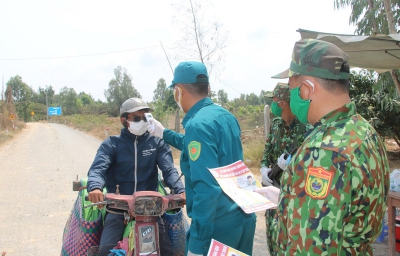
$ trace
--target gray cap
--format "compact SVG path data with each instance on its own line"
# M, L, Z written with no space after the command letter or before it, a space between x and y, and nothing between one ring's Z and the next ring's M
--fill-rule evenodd
M149 111L153 111L153 109L148 106L142 99L138 98L129 98L121 105L120 110L120 116L122 116L126 113L130 113L138 111L143 109L147 109Z

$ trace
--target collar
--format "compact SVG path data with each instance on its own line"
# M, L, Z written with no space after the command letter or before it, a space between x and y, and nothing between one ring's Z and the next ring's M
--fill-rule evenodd
M336 109L324 116L317 122L314 125L314 129L311 129L307 132L306 137L314 130L318 130L320 126L327 126L328 124L340 119L344 119L345 118L353 115L356 114L356 107L354 102L350 102L337 109Z
M213 104L212 100L210 98L206 97L199 101L194 105L190 108L190 109L186 114L182 121L182 124L184 128L185 126L190 119L195 116L198 111L202 108L209 105Z
M290 129L293 130L294 130L299 123L298 119L295 117L295 119L293 121L289 126Z

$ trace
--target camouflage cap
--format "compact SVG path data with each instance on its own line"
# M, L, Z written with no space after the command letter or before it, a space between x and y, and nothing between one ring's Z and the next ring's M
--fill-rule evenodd
M284 100L288 102L290 102L290 91L289 87L287 83L277 83L277 84L273 91L271 92L266 93L265 96L271 98L277 97Z
M314 39L303 39L296 42L294 46L290 68L272 77L273 78L287 78L298 75L303 75L327 79L337 80L342 79L349 79L349 72L348 55L335 45L331 43Z

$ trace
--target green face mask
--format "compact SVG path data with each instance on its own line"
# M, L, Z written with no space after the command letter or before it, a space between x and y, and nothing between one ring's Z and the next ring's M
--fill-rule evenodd
M271 110L274 115L278 117L281 117L282 111L282 107L281 109L278 105L278 102L272 102L271 105Z
M290 107L292 111L292 112L298 119L301 123L307 124L308 122L308 113L310 105L311 100L305 100L301 99L300 94L300 85L299 87L293 88L290 92Z

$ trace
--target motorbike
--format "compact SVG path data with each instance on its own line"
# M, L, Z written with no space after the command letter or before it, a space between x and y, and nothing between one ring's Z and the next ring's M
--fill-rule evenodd
M185 203L185 199L181 194L161 195L161 193L153 191L142 191L136 192L132 195L120 195L117 188L116 193L107 193L103 202L88 205L84 207L89 207L102 204L106 205L106 210L114 213L118 213L122 211L125 221L125 225L134 220L131 234L134 234L134 245L125 240L119 242L116 248L119 248L125 250L127 256L139 256L143 255L152 256L160 256L160 248L158 226L157 220L166 212L184 207Z
M112 245L107 248L102 248L98 245L89 247L75 246L88 251L76 253L75 255L97 256L110 255L142 256L146 255L151 256L160 256L160 245L159 236L158 219L166 213L174 213L178 212L182 214L182 209L187 202L183 194L167 194L165 190L160 192L152 191L139 191L132 194L134 195L121 195L117 185L115 193L104 193L104 201L96 203L89 202L87 195L83 197L88 203L84 204L82 208L93 208L93 206L104 205L105 211L116 214L120 214L124 216L124 223L126 226L123 239L115 245ZM73 184L73 191L85 189L80 182L76 181ZM183 253L175 253L175 255L183 255ZM187 227L181 229L184 233ZM77 238L82 240L83 238Z

